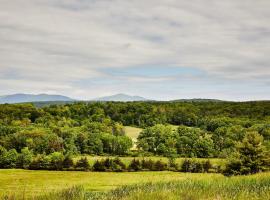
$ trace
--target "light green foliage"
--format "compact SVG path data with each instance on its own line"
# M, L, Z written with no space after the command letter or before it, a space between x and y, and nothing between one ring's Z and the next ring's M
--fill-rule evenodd
M28 147L26 147L22 149L20 154L19 155L17 159L17 167L25 169L27 169L30 165L33 159L33 155L32 151L29 150Z

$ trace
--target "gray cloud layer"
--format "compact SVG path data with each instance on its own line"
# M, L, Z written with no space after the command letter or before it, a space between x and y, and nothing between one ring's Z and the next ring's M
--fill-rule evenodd
M139 0L135 1L115 0L11 0L0 0L0 94L19 92L29 92L34 93L41 92L60 93L76 98L88 98L120 92L126 92L159 98L176 98L203 97L233 99L253 99L270 98L270 55L270 0L229 0L225 1L209 0L196 0L190 1L180 0ZM155 66L189 68L205 72L201 74L187 74L148 76L150 75L111 75L106 69L124 69L142 66Z

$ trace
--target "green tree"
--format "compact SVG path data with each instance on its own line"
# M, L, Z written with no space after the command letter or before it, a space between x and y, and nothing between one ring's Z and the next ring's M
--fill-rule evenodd
M255 173L269 169L270 163L270 159L269 152L267 152L265 146L263 146L263 136L254 131L252 132L248 132L242 141L238 143L236 147L236 151L233 155L229 160L227 164L225 169L224 174L228 175L232 175L251 174Z
M26 147L22 149L20 154L19 155L17 159L17 167L19 168L28 169L33 159L33 155L32 151L29 150L28 147Z

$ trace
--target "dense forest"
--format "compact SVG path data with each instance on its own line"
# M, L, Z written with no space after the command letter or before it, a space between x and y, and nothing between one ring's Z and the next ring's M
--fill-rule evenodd
M22 153L23 149L29 151L34 155L48 155L58 151L64 155L92 154L99 155L122 155L133 154L154 155L209 158L216 157L225 158L232 154L243 140L249 136L260 140L266 150L270 148L270 102L210 102L129 102L125 103L119 102L82 102L59 105L50 105L42 107L38 107L32 104L6 104L0 105L0 151L11 155ZM123 126L134 126L144 128L138 137L137 152L131 152L132 139L125 135Z

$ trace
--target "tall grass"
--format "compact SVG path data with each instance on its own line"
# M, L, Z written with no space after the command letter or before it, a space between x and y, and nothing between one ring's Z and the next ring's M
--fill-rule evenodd
M106 194L101 194L97 197L91 197L91 193L88 194L88 198L92 200L102 199L105 200L141 200L139 199L148 200L200 200L208 200L212 199L219 200L270 200L270 176L249 176L247 177L234 177L228 178L226 177L208 180L193 180L191 179L180 181L153 183L148 183L140 185L126 186L121 187Z
M270 178L269 173L262 173L256 175L236 177L228 177L218 176L207 179L207 177L201 177L197 179L190 178L176 181L162 182L138 184L126 186L123 186L108 192L98 192L88 191L82 186L74 186L68 189L63 190L59 192L52 192L26 199L41 200L270 200ZM9 195L5 198L6 200L25 199L24 195L20 196Z

